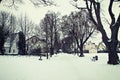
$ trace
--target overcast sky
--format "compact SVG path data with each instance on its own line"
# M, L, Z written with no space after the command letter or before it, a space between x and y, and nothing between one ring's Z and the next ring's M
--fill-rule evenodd
M31 20L32 19L36 24L39 24L40 20L44 17L45 14L48 10L56 12L59 12L63 15L68 14L72 11L79 10L74 7L75 6L70 5L70 0L55 0L55 4L56 2L57 6L50 6L42 7L44 6L39 7L35 7L29 0L23 0L24 2L24 4L18 5L18 10L6 8L1 6L0 8L4 10L10 11L8 10L12 11L15 15L21 15L22 12L23 16L25 14L27 14L28 18L29 16Z
M28 0L23 0L24 2L24 4L18 4L17 7L18 5L18 10L16 10L13 8L11 9L2 5L5 5L3 4L0 5L0 10L10 11L11 12L18 16L20 16L22 14L24 15L25 14L34 22L37 24L39 24L40 20L44 17L45 13L49 10L56 12L60 12L62 15L69 14L70 14L71 11L78 11L78 9L77 9L69 3L72 3L72 0L55 0L55 4L56 2L57 6L49 6L45 7L41 6L42 7L36 7ZM102 9L101 10L105 17L110 21L110 17L107 11L108 5L109 4L108 0L102 0L102 4L101 5ZM120 4L120 3L114 3L114 8L113 10L117 16L114 17L117 17L120 12L120 7L118 7ZM110 30L109 29L108 24L104 23L105 27L105 28L107 31L108 36L110 34ZM79 1L77 2L79 6L85 6L85 3L83 1ZM101 35L99 34L96 39L97 42L102 40L100 40ZM120 33L119 34L119 41L120 39ZM91 38L92 41L94 38ZM118 31L120 32L120 30Z
M55 12L59 12L63 15L66 14L70 14L71 11L75 11L77 10L78 12L78 9L77 9L69 3L72 3L72 0L54 0L57 5L58 6L51 6L41 7L43 6L39 7L35 7L29 0L23 0L24 2L24 4L18 4L17 7L18 5L18 10L16 10L13 8L11 9L4 6L3 7L1 3L0 8L0 9L13 12L14 14L19 15L24 14L22 15L27 14L28 18L29 16L30 18L31 19L36 23L38 24L40 21L40 19L42 19L47 11L50 10ZM109 15L107 11L108 4L109 4L108 0L102 0L102 4L101 5L102 9L101 10L102 12L106 17L107 18L110 20L109 18L111 18L107 15ZM117 16L118 16L118 15L120 12L120 6L119 9L117 4L116 6L116 2L114 6L116 8L114 9L113 10ZM85 6L85 2L84 4L83 0L78 0L78 6ZM10 0L8 0L9 3Z

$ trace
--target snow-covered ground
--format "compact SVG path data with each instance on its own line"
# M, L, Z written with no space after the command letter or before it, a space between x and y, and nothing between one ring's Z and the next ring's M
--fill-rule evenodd
M89 59L96 54L93 54L86 54L85 57L81 58L77 56L69 54L62 54L55 55L51 58L47 60L44 56L42 61L38 60L40 58L37 56L0 56L0 80L120 80L120 65L108 65L107 62L107 54L97 54L95 55L98 55L99 59L99 60L94 62Z

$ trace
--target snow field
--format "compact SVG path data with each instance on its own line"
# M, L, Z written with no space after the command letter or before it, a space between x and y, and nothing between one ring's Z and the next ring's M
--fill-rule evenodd
M38 60L40 58L37 56L0 56L0 80L119 80L120 78L120 65L108 65L107 62L107 54L85 54L85 57L79 57L75 55L69 54L65 54L61 53L63 54L54 55L51 59L50 57L48 60L44 57L41 58L43 59L42 61ZM98 55L99 60L94 62L92 61L91 60L91 59L94 55Z

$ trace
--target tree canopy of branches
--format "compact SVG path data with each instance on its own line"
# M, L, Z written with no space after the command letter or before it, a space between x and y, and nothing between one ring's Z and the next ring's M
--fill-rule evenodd
M31 37L31 35L33 32L33 27L36 25L31 21L33 20L31 20L26 16L28 15L21 15L19 19L18 20L18 25L20 29L20 31L22 31L24 33L25 37L25 39L29 39L27 38Z
M72 25L71 26L73 27L72 32L71 32L74 37L78 47L80 51L80 56L83 57L84 56L83 53L83 47L86 42L91 36L95 30L96 26L95 28L95 24L94 26L93 23L89 18L88 12L85 10L81 10L81 11L74 15L72 13L72 18L70 19L74 19L72 21Z
M56 5L54 1L50 0L30 0L34 5L38 7L42 5L45 6Z
M80 56L83 57L84 56L83 53L83 47L86 42L91 36L95 30L96 27L95 26L91 20L88 18L90 18L87 11L86 10L82 10L78 12L72 12L67 19L67 16L65 21L65 15L64 18L63 25L64 23L63 27L63 31L64 29L68 36L71 36L72 39L75 39L72 41L76 42L73 44L77 44L77 48L79 48L80 52Z
M34 29L35 24L31 21L29 19L26 15L23 16L22 14L18 20L18 26L20 30L21 31L22 31L25 37L25 41L26 40L32 36L34 31L33 29ZM24 46L26 46L26 50L30 49L29 48L27 45L29 45L29 43ZM26 44L26 41L25 42Z
M119 0L109 0L108 12L111 19L111 22L109 27L111 31L111 37L109 38L104 28L105 26L105 24L104 26L102 22L101 11L101 3L97 0L84 0L86 4L86 9L88 10L90 17L90 18L97 27L97 29L101 32L102 36L102 39L107 48L109 54L108 55L108 64L114 64L112 65L119 64L119 59L116 49L117 51L118 37L118 32L120 25L120 12L118 16L119 17L115 17L115 15L113 11L114 8L113 7L114 2L119 2ZM94 14L92 13L95 12Z
M49 48L50 52L51 57L54 53L56 49L54 48L58 48L56 46L58 43L59 38L58 31L58 21L59 19L57 14L53 12L49 12L44 16L46 17L42 20L40 25L43 30L44 34L45 32L44 36L45 34L47 48Z
M12 7L17 10L18 8L18 4L23 4L24 2L24 0L0 0L0 3L6 4L4 5L7 6L10 8L12 8ZM50 0L29 0L32 4L33 2L33 5L38 7L43 6L48 6L55 5L56 7L56 3L54 1Z

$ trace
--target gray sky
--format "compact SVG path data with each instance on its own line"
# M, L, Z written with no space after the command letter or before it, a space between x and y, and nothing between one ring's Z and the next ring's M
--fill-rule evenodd
M37 24L39 24L40 20L44 17L45 14L48 10L56 12L60 12L62 15L67 14L68 14L72 11L79 10L74 7L75 6L70 5L70 0L55 0L55 1L57 5L58 6L51 6L41 7L43 6L39 7L35 7L29 0L23 0L26 2L24 4L18 5L18 10L11 9L3 7L0 5L0 7L2 10L6 10L12 12L16 15L20 15L23 14L24 15L25 14Z
M24 15L25 14L34 22L37 24L39 24L40 20L44 17L45 13L49 10L56 12L60 12L62 15L69 14L70 14L71 11L78 11L78 9L77 9L69 3L72 3L72 0L55 0L55 2L57 5L58 6L53 6L41 7L43 6L39 7L35 7L29 0L22 0L26 2L23 4L18 4L18 10L7 8L9 7L2 6L6 4L1 4L0 6L0 10L10 11L11 12L18 16L20 16L22 14ZM101 10L104 15L108 20L109 21L110 21L110 17L108 13L108 4L109 4L108 0L102 0L102 4L101 5L102 9ZM113 7L114 7L113 11L115 12L115 15L118 15L114 17L116 17L119 15L120 11L120 7L118 7L120 4L120 3L114 3ZM110 34L109 25L104 22L106 21L103 21L103 23L105 26L105 30L107 30L107 34L109 35L110 38ZM99 34L98 34L96 39L92 38L89 40L91 40L97 43L97 42L101 41L101 37L100 39L101 35ZM80 6L85 6L85 3L81 0L76 3ZM119 31L119 41L120 39L120 29Z

